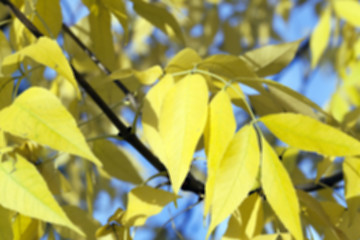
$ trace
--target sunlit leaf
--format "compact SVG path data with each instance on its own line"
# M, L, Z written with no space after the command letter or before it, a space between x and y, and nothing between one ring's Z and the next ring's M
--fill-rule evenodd
M143 180L139 173L141 169L140 166L135 166L136 162L125 149L120 148L116 146L108 140L95 140L93 150L95 154L101 161L103 165L104 170L111 175L121 180L128 181L136 184L140 184Z
M174 201L178 198L175 194L158 189L156 189L146 186L141 186L131 190L128 196L128 203L126 211L124 215L122 216L121 221L124 226L140 226L144 225L148 217L158 214L167 204Z
M205 148L207 159L208 171L208 175L205 192L206 192L205 199L204 215L206 216L209 211L210 207L212 203L213 195L214 185L216 181L216 174L221 160L228 146L234 135L236 127L236 123L232 108L231 102L229 97L224 90L218 92L209 105L208 116L207 124L204 132Z
M258 174L260 158L257 135L253 127L249 125L244 125L235 135L228 146L216 172L216 180L214 185L212 205L210 212L211 214L211 221L207 236L213 231L215 227L229 216L240 204L247 196L249 192L254 185Z
M47 90L39 87L32 87L24 92L16 99L12 105L0 111L0 128L15 135L30 139L41 144L47 145L57 150L66 152L86 158L101 167L101 163L91 151L79 129L77 128L76 123L72 116L55 96Z
M202 61L202 60L198 53L194 50L190 48L186 48L176 54L169 62L165 70L166 73L174 73L192 69L199 63Z
M262 138L262 155L261 178L261 184L267 200L278 217L284 225L296 239L304 239L300 219L300 209L298 199L293 185L292 184L290 177L274 151L266 140Z
M135 71L135 75L139 80L142 84L146 85L150 85L154 83L163 73L163 72L162 68L158 65L156 65L152 67L143 71Z
M159 122L160 114L162 107L164 103L164 99L168 91L172 88L174 84L174 78L170 75L165 75L155 86L150 89L144 100L143 108L143 112L142 123L144 135L148 143L153 151L154 151L155 155L161 159L165 159L165 151L163 141L160 136L159 131Z
M307 116L291 113L281 113L279 114L272 114L261 118L261 120L274 135L286 143L294 147L307 151L313 151L322 154L332 156L348 156L360 154L360 142L354 138L335 128L320 122Z
M40 219L44 221L65 226L70 228L78 233L78 234L83 235L82 231L72 223L58 204L53 197L45 182L34 166L20 155L16 155L16 158L10 158L6 161L0 164L0 182L2 183L0 186L0 204L5 207L21 213L28 216Z
M41 37L35 44L28 46L5 58L3 62L3 71L10 74L17 69L18 63L22 61L26 57L28 57L39 63L47 66L55 70L73 84L77 92L78 97L80 97L80 91L78 87L77 83L70 66L66 58L62 52L56 41L46 37Z
M274 45L270 45L246 52L244 55L240 56L243 59L251 66L258 76L263 77L275 74L279 72L284 68L292 61L301 42L301 40L292 42Z
M198 142L203 132L206 123L207 115L208 91L206 80L200 75L195 74L186 76L173 86L168 92L165 97L160 114L159 123L159 131L165 150L165 158L160 159L169 171L170 178L174 192L178 192L189 170L192 159Z
M310 47L312 55L311 62L311 67L315 67L319 61L322 55L328 44L330 36L331 26L331 11L330 7L327 7L323 12L321 15L319 22L315 28L310 40Z
M37 219L31 218L27 216L21 214L17 214L15 219L12 225L12 229L14 237L13 240L21 240L34 239L38 239L43 235L41 231L40 225L40 221Z
M359 2L355 1L347 0L341 0L339 1L334 1L334 9L337 15L342 18L344 19L351 24L358 27L360 26L360 18L359 14L358 14L360 10L360 6Z

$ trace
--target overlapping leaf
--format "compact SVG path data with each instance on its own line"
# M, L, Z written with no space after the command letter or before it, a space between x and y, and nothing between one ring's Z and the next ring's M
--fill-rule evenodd
M140 226L144 225L148 217L155 215L161 212L164 207L171 202L175 201L178 198L175 194L158 189L156 189L146 186L141 186L131 190L128 196L128 203L127 208L124 214L121 218L121 223L125 226Z
M300 219L300 209L299 204L294 187L292 184L290 177L274 151L266 140L262 138L262 156L261 179L261 184L267 200L278 217L284 225L297 240L302 240L303 239L302 229Z
M0 186L0 204L5 207L13 210L25 215L43 220L44 221L65 226L75 231L81 235L84 235L81 230L72 223L55 200L48 188L46 183L34 166L20 155L16 155L17 157L8 159L0 164L0 182L2 183Z
M215 227L235 211L235 210L246 197L251 189L255 184L259 168L260 156L257 136L253 127L249 125L245 125L235 135L229 144L216 172L216 180L214 186L211 212L211 221L207 236L213 231Z
M80 91L79 89L71 68L66 58L62 52L56 41L46 37L40 37L36 43L24 48L9 56L4 59L3 64L3 72L9 74L18 68L18 63L22 61L24 57L28 57L39 63L47 66L55 70L69 81L70 81L75 88L77 92L78 97L80 97Z
M244 55L240 56L243 59L251 66L259 77L263 77L275 74L279 72L284 68L291 62L295 55L301 41L302 40L298 40L293 42L267 46L250 51L246 52Z
M360 18L359 13L360 9L360 5L358 1L344 0L337 0L339 1L334 1L334 9L337 15L342 18L344 19L351 24L355 26L360 26Z
M360 154L360 142L354 138L335 128L320 122L307 116L291 113L282 113L278 114L272 114L261 118L261 120L273 134L286 143L294 147L307 151L311 151L330 156L351 156Z
M234 135L236 128L236 123L232 108L231 102L229 97L226 92L222 90L218 92L211 102L209 107L207 124L204 132L205 148L207 159L208 171L208 175L205 192L206 192L205 199L204 215L206 216L209 211L212 202L213 196L214 185L216 181L216 174L221 160L228 146Z
M186 76L173 86L168 92L164 98L159 120L159 131L165 150L165 158L160 159L169 171L170 178L174 192L178 192L189 170L192 159L198 142L203 132L206 123L207 115L208 91L206 80L200 75L195 74Z
M24 92L16 99L12 105L0 111L0 128L15 135L30 139L41 144L47 145L57 150L77 155L85 158L100 166L103 164L94 156L86 142L84 137L78 128L75 121L71 115L56 97L52 93L45 89L37 87L32 87Z
M40 31L41 32L47 36L54 38L56 38L61 29L62 23L62 15L61 11L60 2L59 0L37 0L36 3L36 13L34 17L33 23Z

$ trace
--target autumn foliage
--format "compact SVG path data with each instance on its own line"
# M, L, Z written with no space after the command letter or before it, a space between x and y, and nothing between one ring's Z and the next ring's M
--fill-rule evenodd
M281 0L277 1L216 1L81 0L79 7L88 11L81 19L66 24L63 17L65 1L53 0L0 0L0 125L0 239L140 239L137 234L143 229L153 229L155 233L147 238L237 239L359 239L360 203L360 100L359 96L360 42L358 28L360 24L360 3L354 0L318 1L316 6L318 21L309 34L294 41L285 41L273 30L272 21L276 16L287 22L291 14L308 3L304 1ZM307 62L308 73L329 65L337 78L337 86L324 108L302 94L276 80L288 66L299 60ZM199 226L205 230L198 236L182 236L179 224L168 224L179 215L163 213L170 208L179 210L180 215L198 208ZM103 225L94 216L95 203L103 191L114 199L120 198L124 205L109 215ZM174 233L163 234L152 225L152 216L165 216L163 228ZM228 19L221 19L221 9L230 6L236 9ZM179 202L187 198L195 203L184 210ZM121 190L111 183L113 179L121 180ZM199 36L192 32L197 25L203 27ZM222 37L221 44L215 45L219 33ZM304 163L313 171L312 175L304 169ZM218 225L226 230L218 233Z

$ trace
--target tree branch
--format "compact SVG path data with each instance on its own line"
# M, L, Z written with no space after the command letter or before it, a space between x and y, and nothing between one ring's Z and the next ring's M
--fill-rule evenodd
M308 192L314 191L322 189L326 187L332 187L339 182L343 180L344 176L342 171L339 172L331 176L323 178L319 180L319 183L308 183L295 186L296 189Z
M78 83L93 100L115 126L118 130L123 139L131 145L144 157L159 171L166 171L165 167L160 161L139 139L116 115L107 105L104 101L91 86L74 67L70 64L71 68ZM29 21L25 15L20 11L8 0L0 0L0 2L9 7L13 13L24 25L34 36L38 38L44 36L36 27L33 23ZM197 180L189 173L181 189L193 192L199 195L204 193L204 184Z

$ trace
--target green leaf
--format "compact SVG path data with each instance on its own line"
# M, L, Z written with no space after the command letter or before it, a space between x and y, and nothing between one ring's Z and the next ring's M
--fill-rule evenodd
M32 87L24 92L8 107L0 111L0 128L12 134L36 141L41 144L47 145L57 150L77 155L86 158L101 167L101 163L91 151L86 142L84 137L78 128L74 119L72 116L61 103L58 98L46 89L37 87Z
M261 184L267 200L277 216L294 237L295 239L300 240L304 239L303 237L302 228L300 220L300 208L296 193L291 181L290 177L284 167L281 163L275 152L266 140L262 138L262 156L261 179Z
M281 140L286 143L301 150L317 152L317 153L330 156L351 156L360 154L360 142L354 138L335 128L320 122L307 116L291 113L281 113L279 114L274 114L265 116L260 119L273 134Z
M216 226L224 220L235 211L235 210L247 196L249 192L255 184L258 175L260 158L257 135L253 127L249 125L244 125L235 135L228 146L226 151L220 163L216 172L216 180L214 185L212 205L211 208L211 220L206 239Z
M279 72L289 64L293 59L295 55L300 43L301 43L302 39L293 42L267 46L263 47L247 52L243 55L239 57L244 59L253 69L259 77L263 77L275 74Z
M165 157L160 159L169 171L170 178L174 192L178 192L189 170L192 159L198 142L203 132L206 122L207 116L208 90L206 81L201 75L196 74L190 75L183 78L170 89L164 98L159 120L159 131L165 150Z
M331 11L330 7L327 7L323 12L321 15L320 20L315 29L311 37L310 42L310 47L312 55L311 62L311 66L314 68L318 63L329 42L331 27Z
M72 223L58 204L53 197L45 182L35 167L20 155L17 154L15 159L11 157L0 164L0 182L2 183L0 186L0 204L5 207L25 215L48 222L68 227L75 231L83 237L84 233Z
M148 3L141 0L132 0L134 6L134 10L141 16L150 22L159 29L170 37L175 39L179 41L183 44L185 44L185 40L181 29L177 21L172 14L167 11L165 7L152 3Z
M39 63L49 67L57 71L61 75L67 79L73 85L77 92L77 96L80 97L80 91L78 87L77 82L74 76L71 68L65 56L62 52L59 46L56 41L46 37L41 37L33 44L22 49L11 55L6 57L3 62L3 72L9 74L10 74L18 68L18 63L22 61L26 57L28 57Z
M155 215L161 212L164 207L171 202L175 201L179 197L174 194L163 190L157 189L152 188L147 186L141 186L131 190L128 196L128 201L127 208L124 214L121 219L122 225L127 226L140 226L144 225L148 217Z
M212 204L214 185L216 181L216 174L221 160L228 146L234 135L236 128L236 123L232 108L231 102L229 97L227 93L223 90L218 92L211 102L209 106L208 113L209 111L207 123L204 133L205 149L207 157L208 175L205 192L206 192L205 199L204 212L204 216L206 216L210 209L210 205Z

